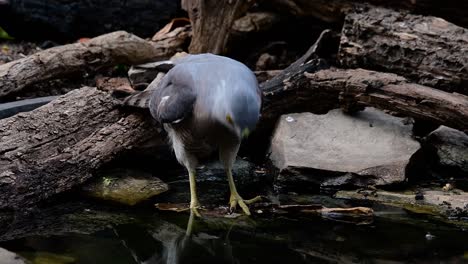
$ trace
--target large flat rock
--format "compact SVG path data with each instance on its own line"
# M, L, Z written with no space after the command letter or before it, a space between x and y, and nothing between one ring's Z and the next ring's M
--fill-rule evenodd
M344 114L340 109L333 110L324 115L318 115L306 113L283 115L280 119L274 134L271 145L271 163L280 171L276 181L280 185L299 184L303 182L324 184L330 186L346 184L359 185L365 185L370 184L383 185L401 182L405 180L406 169L414 153L420 148L420 144L411 137L412 125L406 124L402 118L394 117L372 108L367 109L352 116Z

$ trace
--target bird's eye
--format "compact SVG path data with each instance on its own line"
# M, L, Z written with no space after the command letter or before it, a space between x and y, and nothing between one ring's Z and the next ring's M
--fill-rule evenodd
M229 123L232 125L233 125L233 120L231 116L232 115L227 114L229 115L226 115L226 119L228 122Z

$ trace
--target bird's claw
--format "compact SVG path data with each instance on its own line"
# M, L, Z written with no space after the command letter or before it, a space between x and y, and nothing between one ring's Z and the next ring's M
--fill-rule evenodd
M262 200L261 196L258 196L252 199L246 200L242 199L242 198L239 194L235 193L236 194L231 194L230 200L230 204L229 213L232 214L235 210L237 205L239 205L245 214L249 216L251 215L249 208L247 205L250 204L257 202Z
M196 207L190 207L191 212L197 217L201 217L200 218L203 216L199 213L198 209L201 207L198 206Z
M199 203L198 204L198 200L194 200L196 201L191 201L190 206L190 210L196 217L200 217L201 219L202 215L199 213L199 209L202 210L202 209Z

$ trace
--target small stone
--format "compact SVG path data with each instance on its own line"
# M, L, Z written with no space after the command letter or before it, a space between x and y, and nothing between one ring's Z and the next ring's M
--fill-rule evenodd
M449 183L445 184L442 188L442 190L447 192L453 190L453 188L454 188L452 184Z
M128 170L120 171L109 172L107 176L99 177L94 181L84 186L83 191L88 195L93 197L129 205L134 205L166 191L169 189L168 185L154 176L139 172Z
M433 235L432 235L429 231L425 236L426 240L432 240L436 237Z
M419 191L417 191L415 195L415 200L422 200L424 199L424 195L423 192Z

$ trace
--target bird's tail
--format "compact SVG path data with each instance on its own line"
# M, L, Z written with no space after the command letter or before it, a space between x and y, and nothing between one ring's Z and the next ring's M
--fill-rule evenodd
M158 73L156 77L149 85L145 90L138 92L135 93L129 96L124 99L123 104L128 106L140 108L149 108L149 103L151 95L158 86L165 74L165 73L161 72L159 73Z
M140 108L149 108L149 103L151 94L154 90L145 90L143 91L137 92L125 98L123 102L123 104L128 106Z

